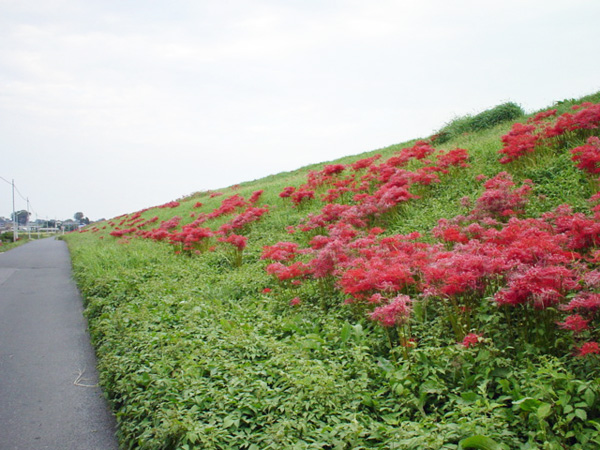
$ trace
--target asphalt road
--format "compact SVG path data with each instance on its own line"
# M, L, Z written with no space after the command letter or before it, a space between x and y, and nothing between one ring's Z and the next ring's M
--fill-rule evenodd
M81 297L71 277L70 257L65 242L49 238L23 245L0 255L0 450L108 450L119 449L115 436L116 425L98 386L94 352L89 341Z

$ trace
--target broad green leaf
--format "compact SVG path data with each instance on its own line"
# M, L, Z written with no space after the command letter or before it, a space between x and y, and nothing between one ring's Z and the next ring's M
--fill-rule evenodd
M589 388L585 391L584 395L584 399L588 407L592 407L594 404L595 400L595 396L594 392L590 389Z
M432 380L423 383L420 388L421 393L425 393L429 394L434 393L439 393L443 392L444 388L444 386L437 382Z
M472 449L475 450L502 450L502 447L495 441L490 438L481 435L477 435L461 440L459 444L459 449L468 450Z
M587 414L585 410L581 409L576 409L575 411L575 415L580 419L584 421L587 420Z
M525 397L521 399L512 403L519 406L521 410L529 412L536 411L542 402L536 399L534 399L530 397Z
M551 404L543 402L540 405L537 409L536 413L537 417L541 420L546 418L547 417L551 414Z
M479 395L473 392L466 392L461 394L462 399L466 404L470 404L476 402L480 397Z
M224 428L228 428L232 426L235 422L235 420L231 417L229 416L225 418L223 422L223 426Z
M341 332L340 333L340 339L342 343L346 343L350 337L352 331L352 327L347 321L342 328Z
M231 331L233 328L233 326L231 322L227 320L222 318L221 320L220 318L220 323L224 330L227 331Z

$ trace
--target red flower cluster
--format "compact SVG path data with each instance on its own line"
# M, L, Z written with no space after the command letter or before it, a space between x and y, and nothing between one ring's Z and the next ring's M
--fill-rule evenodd
M596 355L600 354L600 346L597 342L591 341L592 342L587 342L582 345L581 347L577 348L577 356L582 357L584 357L588 355L596 354Z
M426 186L440 181L440 174L448 174L451 167L467 167L468 154L465 149L456 149L445 152L437 152L428 142L419 141L412 147L404 148L386 161L378 165L374 162L380 159L381 155L363 159L347 166L341 164L327 165L320 171L309 171L306 183L297 188L291 186L287 187L278 195L282 198L290 198L296 206L308 199L313 199L319 191L327 190L319 196L323 202L351 202L355 208L348 213L360 221L381 214L402 203L418 197L410 192L411 186L418 185ZM412 161L419 161L422 166L411 172L402 168ZM435 154L435 162L427 159Z
M158 216L145 221L141 214L146 211L141 211L131 215L122 217L119 225L130 227L123 229L116 226L114 222L108 222L115 229L109 233L113 236L121 238L129 235L133 235L143 238L167 242L188 253L205 251L209 249L211 238L219 236L217 241L232 245L238 253L237 260L241 260L240 256L247 244L247 237L238 233L246 229L250 224L260 219L269 210L265 207L261 208L254 206L263 193L262 189L251 194L250 198L246 200L238 194L233 195L223 200L219 207L208 213L199 213L194 221L180 227L182 219L180 216L175 216L168 220L162 221L156 229L144 230L143 228L158 221ZM220 226L217 231L200 226L210 220L237 213L228 221ZM193 207L197 208L202 206L201 202L196 202ZM171 202L168 207L180 206ZM197 216L193 212L190 217Z
M560 136L568 132L579 130L595 130L600 128L600 104L594 104L587 102L580 105L577 105L572 108L577 112L575 113L565 113L558 117L554 125L548 128L545 133L547 137L555 137Z
M600 138L596 136L593 136L587 139L587 144L575 148L571 150L572 156L573 154L572 160L577 163L577 167L582 170L587 172L592 175L596 175L600 173Z
M581 262L594 256L596 242L600 243L600 210L592 218L572 211L568 206L562 206L538 219L518 219L526 206L532 185L529 180L517 187L508 173L503 172L484 182L485 189L468 215L440 220L425 243L418 234L381 237L382 229L368 228L369 216L386 210L379 201L388 198L383 192L396 192L411 183L412 173L380 164L377 171L370 167L368 173L378 173L373 194L365 194L350 204L331 203L324 206L319 214L310 215L298 229L302 231L322 230L323 234L312 237L309 247L303 249L296 243L282 242L264 248L262 258L276 261L267 266L267 271L279 280L332 278L351 303L359 302L376 307L369 316L386 327L400 324L410 313L409 303L399 301L419 293L443 304L452 305L458 326L456 330L459 341L467 336L465 345L474 345L474 335L468 335L470 320L484 298L492 298L498 306L530 308L532 313L552 307L579 311L559 322L559 327L580 334L589 329L600 307L600 294L581 288L587 283L589 289L600 289L600 274L584 270ZM576 296L567 303L568 294ZM440 239L439 243L432 242L431 237Z
M501 138L504 146L500 153L506 155L499 160L503 164L512 162L526 155L534 152L541 138L540 134L536 134L536 126L532 125L526 125L519 123L515 123L509 133Z
M291 242L279 242L272 246L265 246L263 249L263 253L260 259L271 259L269 260L284 262L294 260L298 253L299 244Z
M575 113L564 113L553 122L547 120L556 116L557 110L550 110L539 113L526 124L515 123L509 133L502 137L503 148L498 152L504 156L499 161L504 164L513 162L527 154L532 154L542 143L550 144L552 140L568 133L580 130L600 130L600 104L584 103L574 107ZM588 141L588 145L572 150L574 161L578 162L578 167L593 174L600 172L597 166L598 141L592 139L592 142Z
M479 343L482 337L482 335L481 334L469 333L464 338L460 344L466 348L468 348L473 347Z
M175 208L180 206L180 203L177 201L172 201L159 206L157 207L160 208Z
M247 237L241 235L233 234L227 235L229 236L219 238L218 241L228 243L235 247L237 250L242 251L246 247L247 243Z
M409 320L411 312L411 304L412 300L406 295L399 295L386 304L378 307L369 315L371 319L380 323L385 327L391 327L401 325L405 323Z

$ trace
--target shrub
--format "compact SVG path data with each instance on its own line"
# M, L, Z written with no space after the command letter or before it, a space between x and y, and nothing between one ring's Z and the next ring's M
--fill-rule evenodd
M14 233L11 231L6 231L8 232L1 233L0 236L0 242L13 242L14 238Z
M455 137L465 133L480 131L491 128L502 123L514 120L524 115L523 109L518 105L512 102L508 102L503 104L498 105L493 108L486 110L474 116L469 115L457 118L443 128L435 135L432 138L438 145L446 142Z

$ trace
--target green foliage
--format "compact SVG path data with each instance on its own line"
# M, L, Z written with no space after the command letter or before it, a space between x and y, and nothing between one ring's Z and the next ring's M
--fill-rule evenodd
M11 231L6 231L0 234L0 242L5 243L9 243L14 241L14 233Z
M502 450L502 447L495 441L491 439L481 435L477 435L463 440L459 444L459 448L467 450Z
M482 112L474 116L469 115L455 119L450 123L441 129L436 135L435 142L441 144L461 135L467 133L476 132L492 128L505 122L513 121L521 117L525 114L522 108L518 105L512 102L508 102Z
M90 332L97 353L101 383L117 417L122 448L127 449L442 449L600 449L600 367L597 359L576 359L554 351L571 345L557 332L551 311L545 323L531 326L539 316L528 310L506 322L503 312L488 302L491 291L473 300L483 304L472 317L472 327L484 333L479 345L469 348L457 344L439 303L418 301L410 327L417 340L413 345L399 346L400 337L367 320L365 306L347 305L332 279L278 283L265 272L266 261L260 260L263 246L289 240L307 246L311 235L286 233L286 229L322 207L318 199L296 209L278 195L285 186L300 186L313 166L224 189L226 195L237 193L247 198L257 189L265 190L258 204L269 204L270 213L247 230L248 244L240 261L226 245L198 255L176 255L168 243L137 239L114 239L107 232L70 234L67 238L77 282L85 300ZM477 175L491 176L507 168L498 163L499 136L510 129L510 114L523 114L516 105L507 103L474 117L459 119L453 127L458 131L468 122L467 133L452 130L452 146L469 148L470 167L444 175L442 183L422 188L419 199L389 213L386 233L428 232L440 220L469 212L460 199L476 199L484 189ZM565 202L579 211L589 212L590 181L574 168L566 149L553 149L540 157L510 168L516 183L532 178L534 187L527 214L535 217ZM145 220L157 215L160 220L214 210L223 199L203 192L181 200L177 209L154 208L141 214ZM344 164L379 153L385 158L411 142L340 160ZM219 227L228 218L218 218L210 226ZM532 343L550 340L548 349ZM289 305L295 296L303 300L297 305Z

